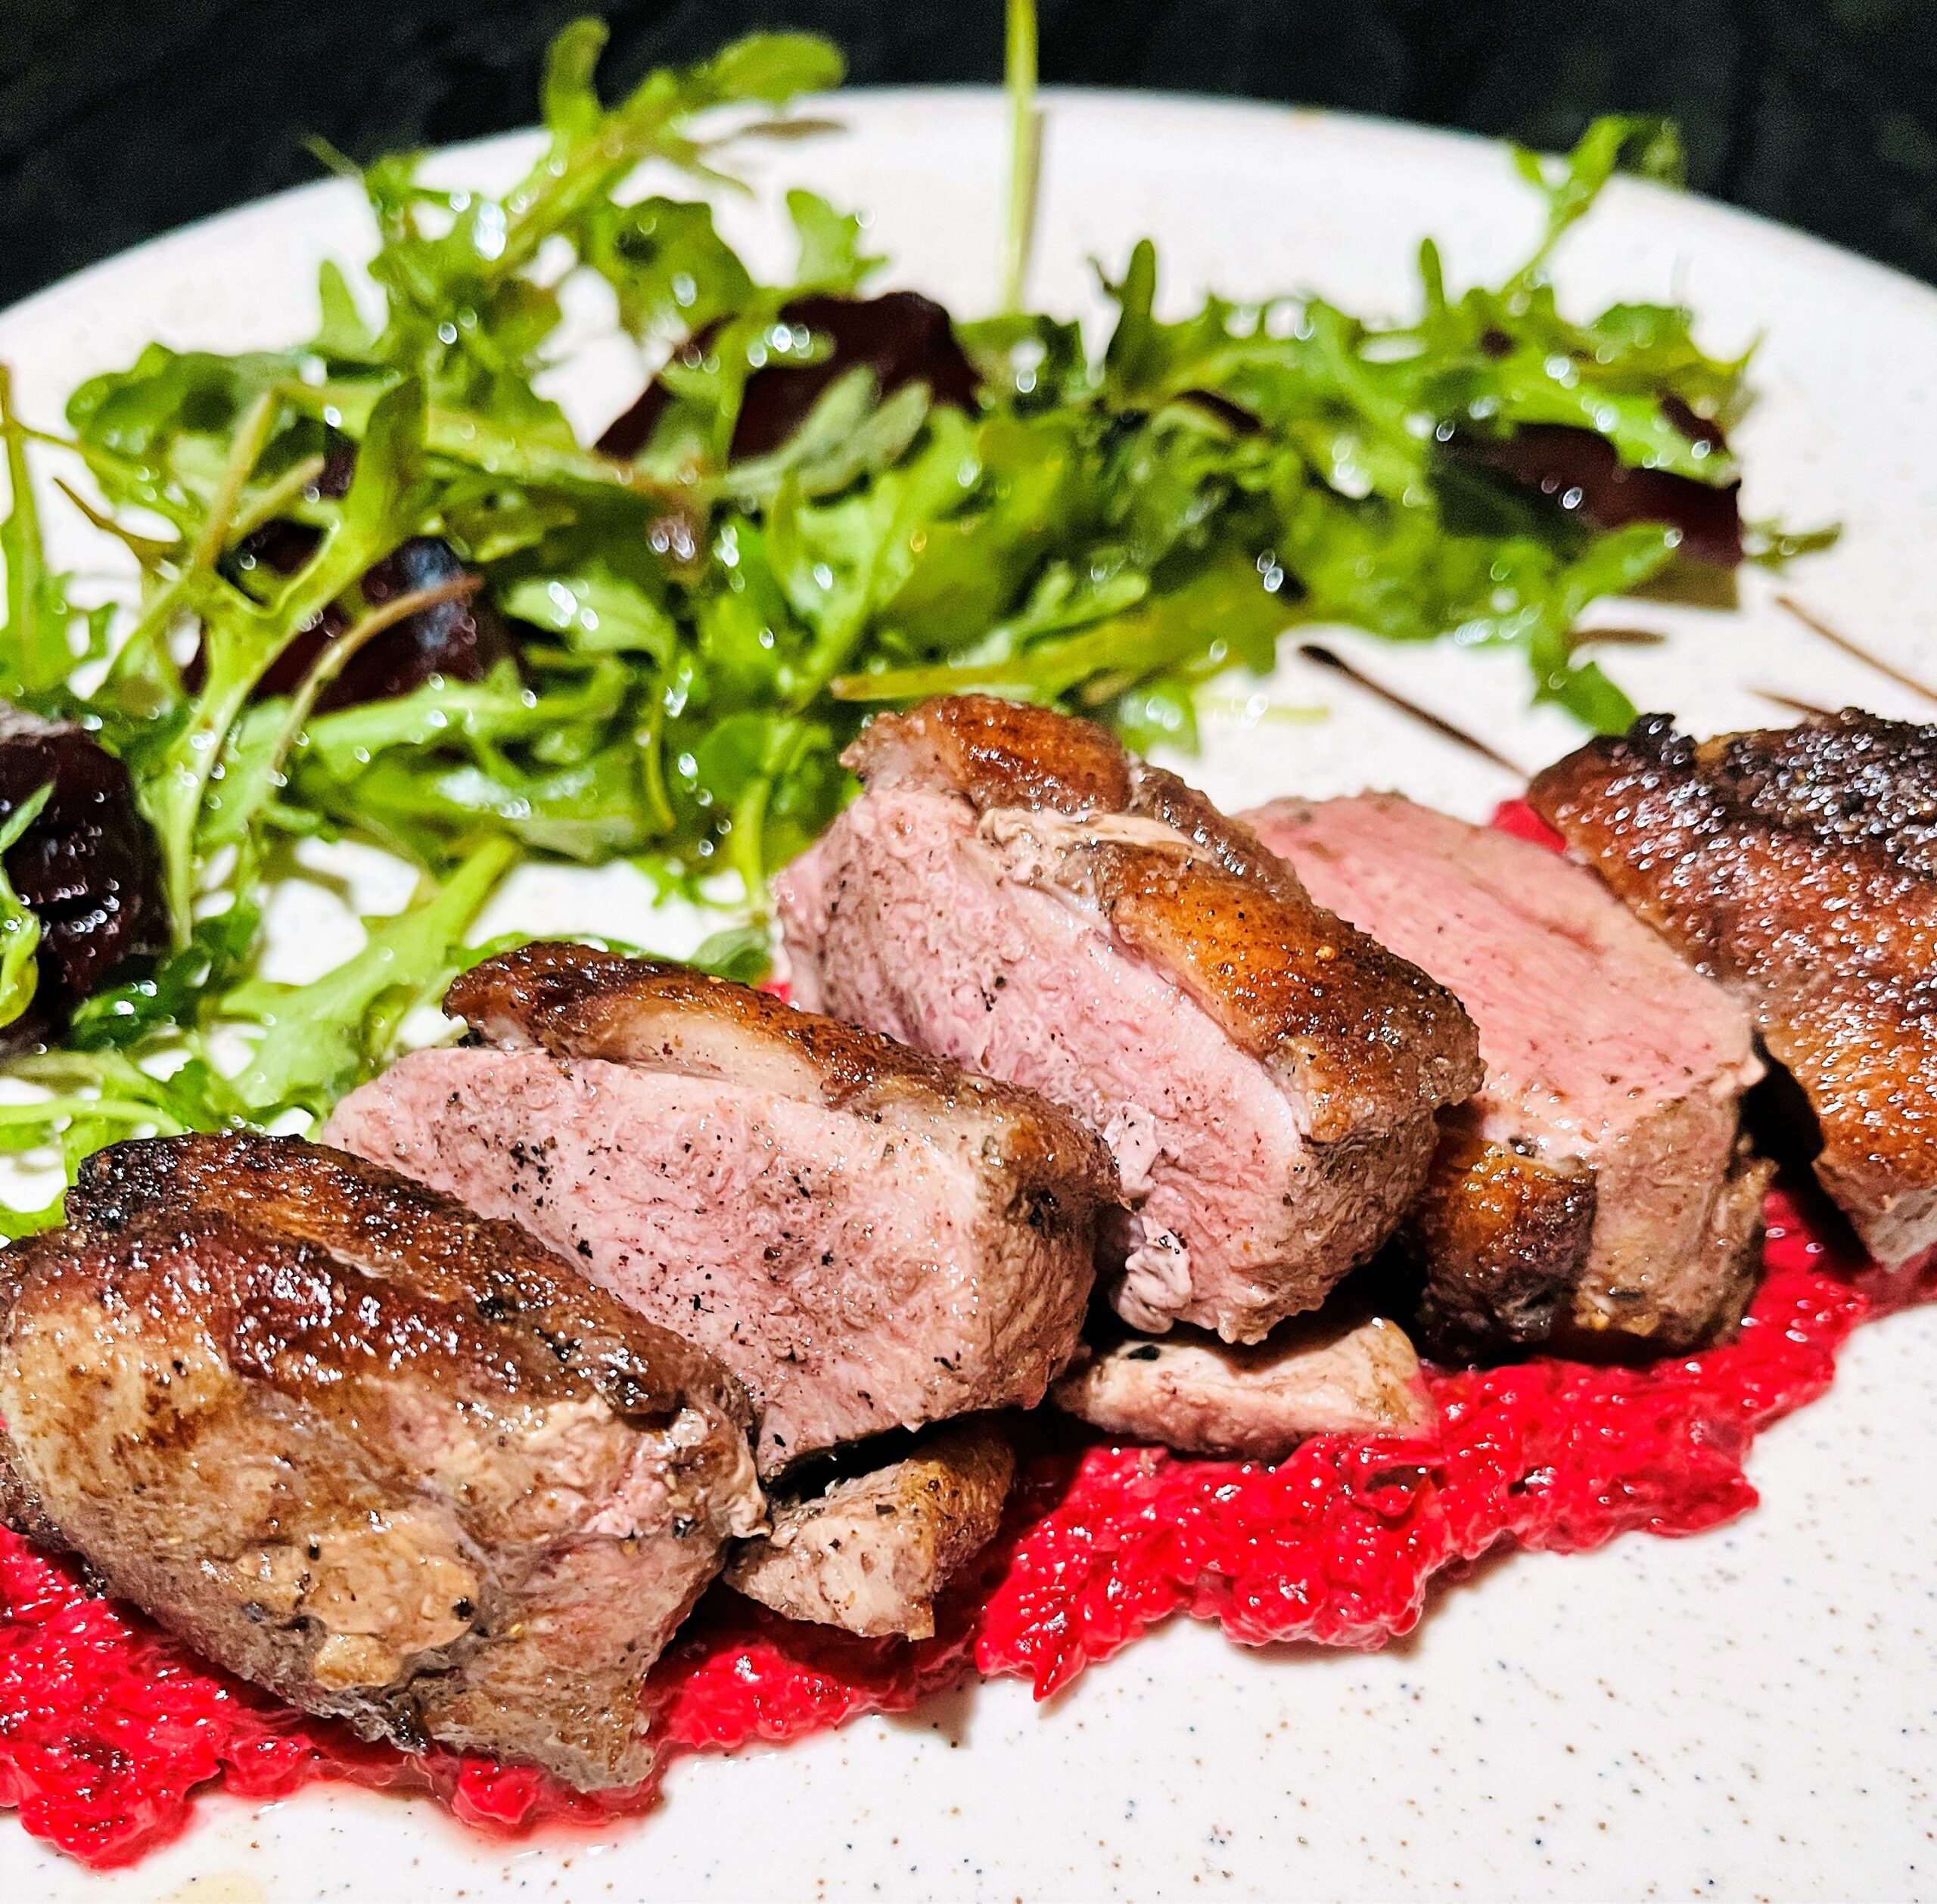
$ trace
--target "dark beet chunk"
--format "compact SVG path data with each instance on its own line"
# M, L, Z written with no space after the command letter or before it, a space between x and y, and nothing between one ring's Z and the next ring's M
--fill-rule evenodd
M502 617L475 595L428 607L374 637L318 697L318 712L401 696L436 677L468 682L481 681L498 661L513 657L512 645ZM436 537L415 537L365 573L362 591L372 604L460 579L468 573L449 545ZM334 603L288 643L257 688L257 697L293 693L328 645L348 629L350 617ZM253 533L240 547L241 555L281 575L293 574L312 558L319 533L301 523L278 520ZM200 687L203 664L199 651L184 672L191 690Z
M502 619L490 605L474 595L428 607L375 637L359 651L318 698L318 712L401 696L438 677L466 682L480 682L498 661L511 657L512 647ZM362 592L372 604L461 579L468 572L449 545L438 538L415 537L365 573ZM350 617L334 604L287 645L257 688L259 696L292 694L328 645L347 631Z
M1738 482L1713 487L1669 472L1625 466L1611 443L1592 431L1565 425L1529 424L1503 438L1481 437L1463 433L1454 440L1454 452L1555 502L1605 531L1640 522L1664 523L1681 531L1680 554L1711 565L1732 568L1743 559ZM1719 452L1727 446L1720 430L1671 398L1663 408L1684 434Z
M913 383L927 384L934 402L968 412L975 406L980 381L955 337L947 311L932 300L913 292L897 292L868 300L816 294L791 301L781 309L780 318L829 340L829 356L813 365L769 365L751 374L747 382L729 453L735 461L766 454L779 447L805 420L816 402L838 378L860 365L872 369L883 397ZM630 461L647 445L670 399L670 393L656 378L630 408L609 426L596 446L608 455ZM682 354L702 356L719 328L705 326L684 346Z
M735 427L731 452L735 459L768 454L784 443L806 419L816 401L838 379L860 365L872 369L883 397L916 382L927 384L934 403L968 411L975 404L979 381L954 335L948 313L943 307L917 293L900 291L865 300L817 294L792 301L780 313L784 320L829 338L833 346L829 357L810 366L766 366L749 378Z
M0 819L4 819L43 785L52 786L48 803L5 856L5 871L14 891L41 921L39 990L26 1017L0 1030L0 1039L11 1044L56 1035L75 1004L95 992L125 961L159 953L169 942L159 853L149 825L137 809L128 769L79 727L42 719L0 703Z

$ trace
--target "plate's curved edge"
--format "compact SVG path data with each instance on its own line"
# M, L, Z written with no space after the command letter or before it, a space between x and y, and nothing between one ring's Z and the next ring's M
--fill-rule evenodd
M1159 118L1180 124L1251 125L1269 133L1312 135L1386 160L1410 149L1440 163L1454 157L1475 171L1498 167L1488 187L1511 181L1509 141L1481 133L1334 109L1182 92L1049 87L1038 95L1049 120L1044 137L1056 137L1064 124L1117 123ZM1713 222L1716 228L1789 252L1799 266L1860 274L1876 290L1937 321L1937 289L1901 271L1758 212L1638 178L1618 175L1606 188L1615 198L1673 204L1679 218ZM326 176L225 208L159 234L46 286L0 312L0 332L36 321L43 308L104 282L102 274L148 269L181 247L197 245L214 227L256 213L284 218L340 198L346 206L362 203L351 181ZM850 113L864 135L869 118L941 104L987 115L993 130L1006 124L1006 97L999 88L968 85L851 87L796 102L801 117L825 116L847 130L842 116ZM542 131L528 127L437 148L431 156L440 167L509 163L515 154L537 149Z

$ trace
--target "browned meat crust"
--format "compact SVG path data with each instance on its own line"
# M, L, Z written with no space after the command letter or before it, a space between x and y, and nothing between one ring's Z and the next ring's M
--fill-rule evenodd
M1920 818L1934 731L1848 713L1804 730L1739 735L1699 747L1662 716L1644 718L1624 737L1593 741L1539 775L1529 794L1535 808L1642 917L1748 1005L1767 1049L1801 1084L1820 1127L1817 1174L1881 1261L1901 1263L1937 1243L1937 884L1920 871L1926 822ZM1904 763L1901 787L1888 790L1896 759ZM1824 773L1821 787L1808 785L1817 762Z
M1418 1319L1422 1339L1432 1354L1456 1358L1504 1342L1520 1346L1547 1340L1572 1297L1590 1247L1597 1206L1595 1173L1573 1160L1551 1166L1463 1129L1444 1131L1426 1183L1399 1232L1398 1244L1426 1272Z
M1080 830L1044 825L1039 837L1054 883L1094 902L1124 945L1164 968L1226 1033L1309 1106L1309 1135L1320 1145L1379 1137L1473 1091L1483 1077L1475 1027L1450 992L1311 899L1289 865L1177 777L1133 759L1102 728L1046 710L971 695L928 701L908 714L877 718L844 757L869 784L944 786L965 794L980 812L1007 808L1085 821ZM1114 831L1093 823L1112 813L1146 823Z
M1771 825L1810 834L1845 846L1871 845L1926 877L1937 877L1937 726L1909 725L1852 709L1792 727L1726 736L1696 747L1703 767L1714 774L1732 806Z
M934 1601L951 1577L995 1536L1015 1470L1015 1456L1008 1438L994 1423L983 1419L924 1436L915 1453L860 1476L838 1480L809 1496L775 1502L771 1533L738 1543L724 1576L729 1585L788 1618L835 1626L868 1638L897 1635L918 1640L933 1635Z
M920 1120L965 1114L986 1118L993 1152L1024 1188L1054 1188L1076 1204L1115 1200L1117 1178L1107 1150L1077 1120L1035 1094L987 1079L843 1020L796 1009L776 997L669 962L618 957L576 944L535 942L479 964L452 983L445 1007L492 1042L508 1048L533 1044L561 1059L597 1059L735 1082L860 1114Z
M1031 707L982 695L968 694L928 700L905 715L882 716L872 720L847 751L845 764L872 786L905 782L945 787L965 794L978 810L1012 807L1077 815L1128 811L1133 793L1129 757L1105 729Z
M549 1381L571 1376L576 1396L588 1381L614 1413L641 1421L670 1418L695 1400L744 1427L751 1418L745 1390L717 1362L679 1336L644 1320L591 1284L516 1224L481 1218L453 1199L359 1157L324 1146L229 1132L123 1143L97 1153L84 1163L66 1201L70 1222L107 1232L160 1216L225 1216L365 1266L437 1301L473 1306L487 1322L527 1330L537 1342L567 1346L568 1359L551 1346L534 1367Z
M720 1562L725 1540L758 1520L744 1395L716 1364L586 1285L528 1237L379 1167L297 1141L236 1135L132 1142L92 1159L70 1204L70 1226L14 1245L0 1261L0 1470L10 1473L8 1511L37 1537L79 1551L107 1583L219 1663L300 1705L415 1750L431 1740L534 1763L586 1788L636 1782L651 1766L638 1703L645 1672Z
M1104 1346L1056 1384L1051 1397L1057 1406L1112 1435L1209 1454L1276 1461L1306 1439L1324 1434L1422 1436L1438 1419L1412 1343L1397 1324L1379 1317L1327 1312L1287 1322L1261 1344L1235 1347L1192 1330L1176 1331L1159 1340L1130 1337Z

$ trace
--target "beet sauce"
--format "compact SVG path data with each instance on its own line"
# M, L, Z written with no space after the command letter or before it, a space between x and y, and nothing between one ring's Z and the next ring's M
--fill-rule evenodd
M1842 1249L1804 1204L1780 1190L1770 1197L1764 1275L1737 1338L1718 1348L1638 1367L1606 1367L1541 1358L1497 1369L1432 1372L1442 1430L1432 1444L1332 1437L1307 1443L1276 1468L1066 1438L1024 1460L1001 1538L945 1600L931 1641L869 1640L782 1620L722 1589L711 1595L655 1669L648 1694L662 1760L800 1737L875 1711L901 1712L972 1674L1026 1677L1043 1697L1176 1613L1214 1621L1244 1645L1298 1640L1370 1650L1413 1627L1430 1587L1502 1542L1556 1553L1591 1549L1625 1532L1692 1535L1742 1514L1757 1501L1742 1464L1756 1432L1827 1390L1839 1346L1860 1322L1937 1293L1932 1274L1885 1280ZM658 1784L586 1797L537 1772L443 1752L415 1760L294 1711L204 1664L129 1607L89 1595L78 1566L0 1530L0 1800L30 1831L96 1868L127 1864L181 1833L202 1788L266 1800L321 1778L428 1794L472 1826L517 1832L551 1819L594 1822L655 1804ZM1526 837L1528 815L1508 809L1497 822Z

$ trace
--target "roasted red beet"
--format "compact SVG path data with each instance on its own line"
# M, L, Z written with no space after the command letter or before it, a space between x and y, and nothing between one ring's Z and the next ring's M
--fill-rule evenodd
M376 635L359 651L318 697L318 712L406 694L434 677L475 682L514 651L503 621L490 604L472 595L427 608ZM364 575L363 592L372 604L460 580L468 572L449 545L437 537L416 537L405 542ZM347 632L351 618L334 603L287 644L257 687L257 697L293 693L328 645ZM244 558L283 575L294 573L309 560L319 539L317 532L301 523L278 520L253 533L241 547ZM191 689L200 686L204 663L199 651L184 672Z
M47 784L52 787L47 804L5 856L5 871L14 891L42 922L38 992L27 1014L0 1032L0 1039L12 1045L55 1034L76 1003L101 989L112 972L131 958L157 954L168 943L168 921L161 891L160 856L152 833L136 806L127 768L77 725L45 720L0 702L0 820Z
M1592 431L1565 425L1521 425L1511 436L1494 438L1460 433L1451 445L1454 454L1535 491L1606 531L1639 522L1661 523L1681 531L1680 554L1710 565L1733 568L1743 558L1738 482L1712 486L1670 472L1624 466L1611 443ZM1719 453L1727 448L1721 430L1671 397L1662 406L1673 423L1690 440Z
M816 294L791 301L779 312L782 320L829 338L832 347L828 356L811 365L768 365L748 377L729 452L735 461L768 454L792 435L832 384L859 365L872 368L883 397L913 383L926 383L935 403L968 411L973 408L980 384L955 337L948 313L942 306L914 292L897 292L868 300ZM671 395L656 378L634 404L609 426L596 446L609 456L630 461L648 444ZM685 353L701 356L718 331L717 325L704 327L684 346Z
M403 695L437 676L464 682L478 682L514 651L502 620L489 604L470 596L428 608L375 636L318 697L318 712ZM372 604L456 581L468 573L450 545L437 538L416 537L406 542L365 573L362 592ZM346 612L334 603L288 643L256 688L257 698L294 692L329 643L340 638L351 624ZM299 521L275 518L250 533L239 545L236 555L243 567L263 567L284 577L296 573L313 557L321 539L319 530ZM355 467L355 446L340 443L329 455L314 485L316 495L338 500L347 493ZM204 663L198 651L184 672L191 689L200 688Z
M489 604L474 595L427 607L371 639L318 697L319 712L406 694L437 676L462 682L480 682L498 661L511 656L512 647L502 620ZM468 573L449 545L437 537L417 537L407 541L365 574L362 592L372 604L460 580ZM330 642L339 638L350 624L347 614L334 604L288 644L258 686L260 696L292 693Z

